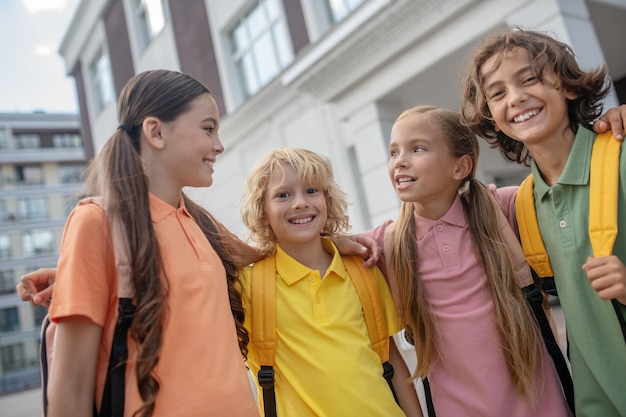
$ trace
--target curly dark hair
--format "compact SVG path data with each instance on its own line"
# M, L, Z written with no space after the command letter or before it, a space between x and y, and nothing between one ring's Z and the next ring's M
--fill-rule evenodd
M515 27L486 39L475 52L464 77L461 105L461 121L476 134L486 139L492 147L498 148L506 159L529 166L530 156L524 144L500 132L496 131L483 88L484 79L500 66L505 53L521 47L529 53L532 69L539 81L544 82L546 73L557 77L557 88L564 88L576 95L576 99L568 101L569 126L576 132L579 124L588 125L600 116L602 109L601 100L609 93L611 86L607 79L607 68L603 66L590 71L582 71L576 61L572 48L548 35L540 32L525 30ZM482 68L486 61L493 56L497 57L496 64L492 72L483 75Z

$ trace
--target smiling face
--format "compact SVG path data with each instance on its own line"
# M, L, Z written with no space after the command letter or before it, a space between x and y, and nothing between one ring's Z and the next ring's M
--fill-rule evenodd
M272 172L266 193L264 197L265 221L272 229L277 241L285 251L290 252L291 247L320 242L320 234L326 225L328 214L327 202L324 191L318 187L303 180L292 166L282 164L282 170L277 169Z
M172 121L163 123L162 136L165 140L159 165L155 170L163 173L175 188L181 188L185 186L202 187L210 186L213 182L214 164L218 155L223 152L224 148L218 136L219 122L219 112L215 101L209 93L201 95L192 102L189 109Z
M559 86L559 81L547 68L544 72L544 80L540 82L532 68L528 51L520 47L504 52L500 63L497 54L486 60L480 71L484 78L483 87L488 107L497 130L529 147L550 140L560 140L564 138L573 138L573 132L569 125L567 100L576 99L575 95Z
M459 187L467 174L467 171L459 169L462 161L468 159L467 155L460 157L455 157L450 149L448 140L443 134L440 128L426 116L421 113L404 117L395 122L392 128L389 149L389 155L388 172L393 185L401 200L405 202L413 202L416 212L422 216L434 219L440 218L451 206Z

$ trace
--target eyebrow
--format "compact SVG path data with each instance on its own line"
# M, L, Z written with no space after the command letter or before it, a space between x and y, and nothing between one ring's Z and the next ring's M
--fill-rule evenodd
M202 119L202 122L209 122L211 121L215 123L215 124L219 124L218 120L216 118L212 117L208 117L204 119Z
M533 68L529 65L527 65L514 72L513 77L517 77L522 74L530 70L530 71L534 73ZM492 87L496 85L504 83L501 81L496 81L491 83L483 86L483 90L487 90ZM493 73L483 78L483 80L487 80Z

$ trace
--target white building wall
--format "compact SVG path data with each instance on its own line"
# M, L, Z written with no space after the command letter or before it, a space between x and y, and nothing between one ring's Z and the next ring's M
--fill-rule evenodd
M317 151L330 159L338 181L349 197L349 211L354 232L360 232L396 216L399 202L389 182L387 171L387 144L392 123L402 110L421 103L458 110L462 75L471 51L488 33L511 26L552 31L562 40L571 44L583 68L597 67L606 61L597 35L599 23L591 19L588 5L594 3L626 10L626 0L368 0L344 21L327 32L313 0L302 0L302 7L311 44L299 52L291 66L256 95L244 102L237 84L237 75L230 59L228 34L250 2L243 0L205 0L227 112L222 119L220 132L226 151L217 159L214 185L209 189L196 189L188 191L232 230L243 236L244 228L239 219L239 204L246 175L261 156L278 146L301 146ZM179 69L170 22L147 50L139 54L133 52L136 71L152 68ZM528 169L507 162L482 140L478 177L485 182L497 180L515 182L524 176ZM73 22L75 35L83 39L65 40L68 66L89 54L85 39L94 38L99 30L93 19L93 12L84 10L85 0L78 11L85 15L86 23ZM98 150L117 125L113 104L98 115L89 114ZM626 65L612 65L620 72L626 73ZM617 104L614 96L607 104Z

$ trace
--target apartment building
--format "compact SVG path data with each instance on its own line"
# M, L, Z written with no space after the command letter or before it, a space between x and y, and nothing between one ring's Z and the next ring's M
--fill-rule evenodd
M221 112L221 137L227 151L218 158L213 187L189 191L232 230L243 235L238 206L245 177L256 160L271 149L283 145L306 147L329 157L341 186L347 191L351 203L349 211L355 233L395 216L399 203L386 174L388 134L394 119L403 109L423 103L458 110L461 80L467 56L487 34L512 26L550 32L572 46L582 67L591 68L606 64L616 91L607 101L608 106L626 102L626 57L623 52L623 41L626 37L626 0L134 0L82 0L59 47L69 74L76 78L84 140L93 144L96 153L117 126L115 100L124 84L134 74L157 67L187 72L205 82L213 91ZM478 173L481 180L500 184L517 183L527 170L504 162L498 153L484 146Z
M69 211L73 208L81 177L86 165L87 155L81 139L79 117L72 114L20 113L0 113L0 395L39 385L39 329L46 310L21 301L15 291L15 286L20 276L35 269L56 265L62 232Z

